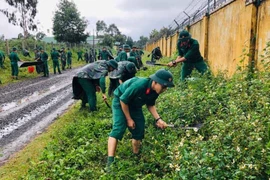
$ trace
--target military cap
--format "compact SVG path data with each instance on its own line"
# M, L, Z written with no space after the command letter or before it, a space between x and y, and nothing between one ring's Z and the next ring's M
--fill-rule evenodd
M170 71L163 69L159 69L161 70L156 71L156 73L151 75L150 78L154 81L164 86L169 87L174 87L173 78L173 76L171 72Z
M180 38L184 37L185 38L190 38L191 36L189 32L185 30L184 30L180 32L179 37Z
M130 49L130 46L128 44L124 44L123 47L123 49Z
M118 65L117 61L113 60L109 60L108 62L110 66L114 68L115 69L117 69Z
M126 69L129 73L134 74L137 72L135 64L133 62L129 62L126 66Z

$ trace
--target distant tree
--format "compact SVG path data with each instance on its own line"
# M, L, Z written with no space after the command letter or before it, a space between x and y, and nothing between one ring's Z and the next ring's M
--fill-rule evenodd
M134 43L132 38L128 36L126 41L126 45L127 44L131 47L132 47Z
M159 32L155 29L153 29L150 34L150 39L152 39L158 36Z
M35 36L36 39L38 40L42 40L46 35L46 34L42 32L38 32Z
M124 44L125 43L127 38L126 35L119 34L114 36L115 42L119 42L120 44Z
M100 36L100 33L104 33L103 34L106 32L107 28L107 27L106 23L102 20L98 20L96 23L96 32L97 36Z
M148 37L140 36L140 38L136 43L137 46L141 47L141 48L145 46L148 40L149 40Z
M53 19L53 33L55 37L55 39L59 42L72 43L70 44L85 42L89 34L85 32L88 22L83 18L81 18L76 6L74 2L71 2L67 0L60 0L60 2L57 7L58 7L58 9L55 13Z
M19 33L18 35L18 39L22 39L24 37L22 33Z
M24 36L23 45L23 49L25 45L25 39L28 38L29 33L29 29L31 31L37 30L37 26L34 20L37 13L37 6L38 0L5 0L8 4L10 6L15 8L16 10L12 12L8 12L10 11L6 9L0 9L0 13L1 11L8 19L9 23L13 23L12 24L17 26L18 24L23 30L23 38Z
M0 37L0 41L4 41L5 39L5 37L3 33Z
M114 37L108 34L105 34L102 42L101 45L106 46L112 47L115 41L115 39L113 38Z
M111 36L120 35L121 34L119 30L115 24L111 24L111 26L110 24L106 31L106 33L110 34Z

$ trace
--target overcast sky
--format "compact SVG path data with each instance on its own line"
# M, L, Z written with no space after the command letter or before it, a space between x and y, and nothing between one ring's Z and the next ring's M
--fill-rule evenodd
M152 30L155 29L159 30L163 27L168 27L177 16L194 0L138 0L134 1L124 0L73 0L81 14L84 17L90 22L86 31L93 33L93 29L95 29L95 25L98 20L103 20L108 26L113 23L117 26L122 33L128 36L131 36L133 40L137 41L141 35L148 37ZM39 28L49 36L52 36L52 18L57 8L58 0L38 0L38 12L36 19L41 23ZM5 38L9 38L16 37L22 30L18 27L9 24L6 17L0 12L0 17L1 21L0 26L0 35L4 34ZM8 7L4 0L0 0L0 8Z

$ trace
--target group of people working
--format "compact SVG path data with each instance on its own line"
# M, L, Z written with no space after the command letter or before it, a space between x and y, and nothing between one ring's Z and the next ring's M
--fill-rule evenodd
M108 153L107 166L109 167L115 160L115 155L118 141L122 139L127 127L132 135L132 148L135 155L139 154L141 144L144 137L145 127L145 120L142 109L142 106L146 105L148 110L152 115L155 120L156 126L162 129L166 128L167 126L166 122L161 118L156 109L155 104L159 95L166 91L168 87L174 87L173 76L169 70L161 69L148 77L135 77L136 70L140 68L138 58L135 54L135 60L130 58L133 52L130 49L128 45L124 45L122 51L118 52L118 55L116 59L112 60L107 56L101 56L106 59L92 63L91 63L80 70L73 79L73 87L74 99L81 99L82 103L81 108L85 108L87 102L89 105L89 112L97 111L96 102L96 92L102 91L103 100L107 99L105 92L105 78L109 73L110 85L113 84L114 88L109 89L109 95L113 96L112 104L113 120L113 125L108 140ZM207 66L202 57L199 50L199 44L197 40L193 39L189 33L185 30L180 33L177 45L178 57L174 60L168 63L167 66L171 67L175 67L178 63L182 62L181 80L183 80L188 76L189 76L194 68L203 74L207 71Z

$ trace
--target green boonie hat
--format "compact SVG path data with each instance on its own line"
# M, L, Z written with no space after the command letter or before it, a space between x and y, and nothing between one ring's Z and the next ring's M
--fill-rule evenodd
M13 47L12 50L15 51L18 49L15 47Z
M180 32L179 37L180 38L182 38L184 36L186 38L190 38L191 36L189 32L185 30L184 30Z
M127 71L132 74L135 74L137 72L135 64L133 62L129 62L126 66Z
M173 78L173 76L171 72L167 70L163 69L158 70L155 74L153 74L149 77L154 81L164 86L169 87L174 87Z
M115 69L117 69L118 65L117 61L113 60L109 60L108 62L110 66L114 68Z
M41 48L40 46L39 50L43 50L42 46Z
M123 44L123 49L130 49L130 46L126 44L124 46Z

